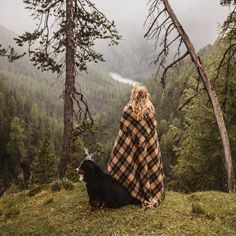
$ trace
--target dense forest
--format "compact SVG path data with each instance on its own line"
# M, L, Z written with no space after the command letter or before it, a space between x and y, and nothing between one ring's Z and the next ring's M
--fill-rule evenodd
M1 125L1 152L0 156L1 166L1 185L0 183L1 194L12 184L16 184L16 188L20 189L25 188L29 184L47 183L52 181L54 176L61 148L63 126L62 117L62 79L47 72L43 73L35 69L31 63L24 58L14 63L9 63L6 59L0 58L1 105L0 110L1 117L0 121ZM100 67L95 67L91 65L88 69L88 72L81 75L79 82L79 88L85 94L91 113L94 115L105 110L112 103L118 100L121 94L129 89L124 85L112 80L110 76L105 70ZM76 145L80 145L76 149L78 153L75 155L75 159L68 168L69 170L67 174L67 178L75 178L75 169L84 157L84 150L79 141L75 141ZM2 41L10 41L14 34L3 27L1 27L2 36L4 36Z
M27 62L12 64L2 59L0 64L1 68L0 76L1 80L1 120L1 191L6 190L11 183L22 184L44 183L52 181L60 152L62 137L62 113L61 84L60 79L46 73L40 74ZM165 89L161 88L156 80L151 78L146 78L144 83L150 92L152 101L155 106L158 125L158 132L168 188L180 191L192 191L213 189L226 191L225 178L225 172L222 160L222 151L212 111L206 93L202 92L182 107L185 102L194 95L196 88L201 89L203 85L199 84L196 79L198 75L189 60L185 60L180 66L171 72ZM95 120L95 129L87 132L75 140L75 151L74 158L68 169L67 177L76 180L74 169L85 156L84 147L90 148L91 152L96 152L94 157L98 164L105 169L115 140L123 107L128 102L131 87L113 81L106 71L99 66L93 67L91 66L79 81L81 89L85 95ZM234 80L235 76L235 67L228 74L225 67L221 77L214 83L221 102L225 115L231 143L235 142L236 137L235 126L235 95L236 85ZM214 79L217 66L225 48L220 48L217 41L214 45L209 45L199 52L210 73L210 77ZM235 145L232 145L232 153L235 158ZM225 82L229 88L225 95ZM42 180L40 175L46 175ZM50 169L45 168L49 165Z

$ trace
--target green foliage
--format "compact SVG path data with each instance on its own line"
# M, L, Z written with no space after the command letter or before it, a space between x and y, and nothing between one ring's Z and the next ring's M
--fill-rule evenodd
M51 191L54 192L58 192L62 190L62 189L67 190L73 190L74 186L74 184L70 181L68 179L64 178L65 179L59 180L60 179L54 180L51 184Z
M236 31L236 8L235 10L236 1L234 0L222 0L220 4L228 6L231 8L227 18L226 19L221 27L220 37L219 43L223 44L224 52L223 52L217 69L218 73L217 72L216 78L218 78L222 73L222 72L226 74L234 67L236 59L236 37L235 39Z
M9 46L7 49L2 47L1 43L0 46L0 56L3 57L7 57L8 61L11 62L12 62L24 56L25 54L26 53L21 54L17 53L13 47Z
M61 180L63 188L66 190L73 190L74 186L73 182L72 182L69 180L65 178Z
M79 180L79 176L75 170L80 164L83 159L84 161L85 156L84 147L84 142L81 137L77 136L79 137L74 138L73 147L73 152L71 155L71 159L70 163L68 163L67 171L65 177L71 180L72 181L77 181Z
M27 93L16 92L15 88L11 88L7 75L6 77L4 73L0 74L1 79L0 84L0 147L1 151L0 156L0 196L12 183L15 184L21 189L27 187L30 177L30 171L32 162L38 155L40 143L46 131L50 129L53 139L58 151L60 150L61 130L61 124L59 120L54 117L50 118L46 112L41 112L37 105L27 96ZM12 76L11 79L17 81L17 76L16 78ZM18 83L14 83L16 87Z
M174 149L178 157L177 163L173 168L173 179L170 183L170 186L183 191L194 191L214 189L226 191L226 174L225 174L223 157L222 146L211 106L208 101L207 95L202 93L201 96L196 97L188 104L184 107L183 134L181 141ZM235 149L232 141L236 138L235 127L235 97L230 95L236 91L235 76L236 71L234 67L225 77L222 73L220 78L217 80L215 85L218 96L224 110L226 123L232 148L232 154L235 164ZM222 54L223 48L219 49L216 44L212 49L207 58L205 58L210 77L214 79L216 72L216 68L218 61ZM190 87L184 90L184 92L182 97L184 101L188 97L193 95L195 91ZM190 80L191 86L194 82ZM223 72L227 68L222 68Z
M19 209L17 208L10 208L4 212L4 220L7 220L14 217L18 216L20 213Z
M55 148L55 155L58 157L61 149L62 135L62 120L63 100L61 97L61 90L63 86L63 82L53 77L51 73L42 73L38 71L24 58L21 62L9 63L5 60L0 58L0 80L4 82L0 84L0 149L3 150L0 154L0 195L9 187L11 180L11 166L5 150L9 137L9 123L12 119L13 115L19 117L24 124L24 128L26 137L27 162L28 170L32 169L32 164L38 159L40 147L45 136L46 136L49 129L51 133L51 140ZM127 86L112 80L108 73L100 68L96 67L92 64L88 69L88 74L84 73L80 78L79 82L80 86L76 89L83 91L93 116L104 111L123 96L129 89ZM72 160L68 168L66 177L74 181L78 181L78 176L75 171L75 169L85 157L84 147L88 148L90 153L96 153L95 157L102 166L104 162L104 145L99 138L101 136L98 132L106 133L105 127L100 128L99 124L100 129L96 131L97 137L95 138L94 131L86 133L83 137L78 139L74 146L74 151L72 155ZM10 42L14 34L0 26L1 37L5 43ZM108 153L110 148L105 147L105 152ZM111 124L115 125L112 119ZM109 138L110 145L112 145Z
M54 153L54 148L51 141L50 141L48 137L45 137L40 147L38 156L35 159L32 164L32 182L37 184L41 184L50 183L55 175L56 165L57 167L57 161L56 157Z
M61 180L54 180L51 184L51 191L53 192L57 192L61 191L62 187L62 184Z
M31 10L34 19L38 20L36 29L32 32L26 32L22 35L14 39L19 46L22 46L26 43L28 43L31 60L37 68L43 71L48 70L58 73L63 71L64 67L63 66L65 62L66 38L66 33L68 21L72 19L66 19L66 1L62 0L50 2L29 0L24 0L27 9ZM75 54L75 63L77 68L81 71L86 69L86 63L92 61L96 63L103 60L102 54L98 53L93 49L95 40L100 39L110 40L110 45L117 44L120 37L116 31L114 22L110 22L90 1L82 0L81 1L73 0L73 30L76 34L72 37ZM38 45L36 47L32 45Z
M42 191L44 186L42 185L37 185L39 186L35 186L28 191L28 196L31 197L35 196L36 195Z
M164 164L166 179L166 183L168 183L172 178L172 173L171 166L175 164L176 164L176 155L175 150L176 148L180 143L182 139L183 133L181 122L179 118L174 118L171 122L167 128L165 132L161 133L159 131L161 137L160 142L162 157Z
M81 78L79 81L81 89L85 96L90 110L93 115L106 111L111 105L112 103L116 103L129 89L126 85L123 84L113 80L107 72L103 69L98 67L98 68L90 66L88 66L87 74L83 76L85 76L85 78Z
M26 146L25 144L26 140L25 131L23 127L23 125L21 121L18 117L14 117L11 122L10 127L9 140L6 147L7 153L9 156L11 165L14 166L14 171L13 171L15 178L18 178L18 175L21 174L21 170L20 166L23 161L25 160L26 156Z

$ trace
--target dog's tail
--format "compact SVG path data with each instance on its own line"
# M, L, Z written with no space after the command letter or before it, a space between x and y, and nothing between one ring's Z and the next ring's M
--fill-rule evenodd
M94 154L90 154L87 148L84 148L84 150L86 154L86 158L84 159L89 160L93 160L92 157Z

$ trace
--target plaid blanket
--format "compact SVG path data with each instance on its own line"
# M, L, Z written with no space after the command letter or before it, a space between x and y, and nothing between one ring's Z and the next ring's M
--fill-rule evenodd
M160 150L159 149L159 144L157 135L156 122L154 114L149 114L145 116L145 118L139 121L135 119L132 110L129 108L123 112L123 115L120 124L120 129L113 149L111 158L108 163L108 172L119 182L128 189L132 196L139 200L145 205L158 205L164 192L164 176Z

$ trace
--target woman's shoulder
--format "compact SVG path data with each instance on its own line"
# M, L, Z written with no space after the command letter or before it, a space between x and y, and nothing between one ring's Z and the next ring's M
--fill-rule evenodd
M129 103L124 107L123 112L131 112L132 111L132 107Z
M129 104L128 104L124 107L123 111L123 115L128 115L126 114L133 116L134 111L133 110L131 105Z
M151 111L145 114L145 119L148 124L152 124L155 128L157 126L155 114L155 112Z

